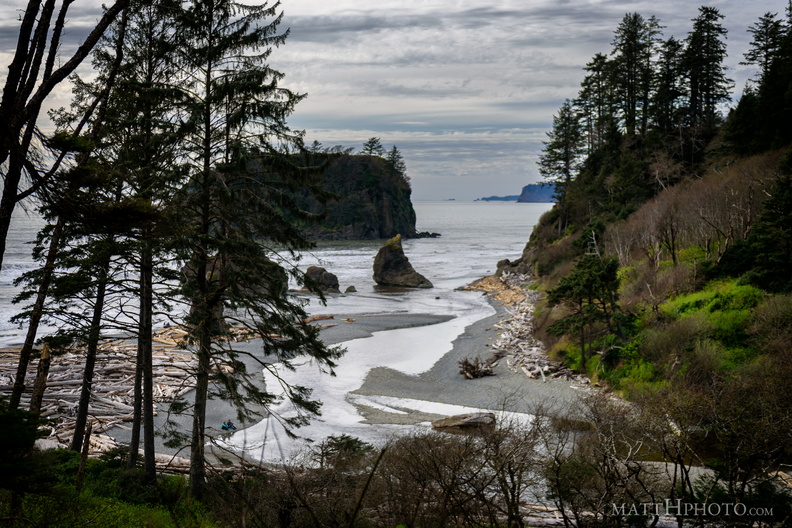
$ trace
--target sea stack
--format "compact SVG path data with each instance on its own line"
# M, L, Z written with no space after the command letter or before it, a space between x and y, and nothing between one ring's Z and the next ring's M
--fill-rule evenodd
M413 269L402 248L402 235L398 234L382 245L375 258L373 268L373 279L378 285L387 286L396 286L418 288L429 288L433 287L431 282Z

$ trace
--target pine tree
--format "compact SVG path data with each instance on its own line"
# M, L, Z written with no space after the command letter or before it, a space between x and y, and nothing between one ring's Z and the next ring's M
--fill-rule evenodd
M252 384L229 336L231 326L242 325L261 338L263 357L257 358L263 368L276 370L263 356L275 357L282 368L290 368L296 356L312 357L320 368L332 369L339 351L327 348L318 338L318 329L306 323L302 304L286 292L286 270L300 281L303 275L295 268L284 269L273 258L312 246L291 222L311 218L297 207L293 199L298 189L316 187L320 182L319 171L294 166L295 157L284 153L284 146L301 149L301 135L290 130L284 121L303 97L278 86L283 74L266 65L273 48L283 44L288 34L279 32L279 3L253 6L226 0L196 0L188 5L177 28L184 40L182 57L191 129L188 141L189 177L176 201L183 216L180 235L173 246L183 270L177 293L192 306L185 322L189 329L188 340L198 359L191 440L190 494L201 498L205 485L206 406L212 380L218 393L233 397L243 420L248 402L271 405L278 397ZM310 399L310 388L290 385L285 392L301 414L287 421L297 425L319 410L320 403ZM233 375L215 368L222 363L231 365Z
M688 118L690 127L702 125L707 129L713 128L716 124L719 116L718 105L730 100L730 92L734 82L725 75L727 68L724 64L726 53L725 39L727 31L719 21L724 18L716 8L708 6L700 6L698 18L693 19L694 25L686 40L686 49L684 55L684 65L688 80L689 96Z
M561 218L558 225L559 233L563 230L568 219L567 194L571 184L580 168L584 151L584 140L582 126L578 114L570 101L566 100L553 120L553 129L547 133L549 140L544 143L544 147L539 159L539 171L543 177L554 184L558 207L561 212Z

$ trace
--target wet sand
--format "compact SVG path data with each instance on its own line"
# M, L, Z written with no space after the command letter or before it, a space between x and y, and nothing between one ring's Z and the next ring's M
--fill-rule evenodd
M550 412L559 412L578 399L580 393L566 380L549 380L530 379L522 371L514 372L507 365L506 359L501 359L494 369L495 375L469 380L460 375L458 362L465 358L489 358L491 354L489 346L496 341L498 331L493 325L508 316L506 310L498 304L496 314L471 324L453 343L453 348L429 370L417 376L412 376L384 367L372 369L359 389L353 391L352 395L375 396L436 402L466 407L523 413L530 413L541 405ZM361 410L369 423L418 423L426 421L427 414L403 408L399 409L412 417L367 407Z
M376 424L415 425L446 416L420 409L420 402L433 402L465 407L530 414L539 404L552 412L563 413L566 407L577 399L580 393L567 380L536 380L528 378L524 373L511 371L503 358L494 369L495 375L471 380L466 379L460 374L458 363L463 358L488 358L490 354L489 346L497 340L497 330L493 325L508 316L506 309L493 300L496 313L470 325L454 340L452 349L427 371L417 375L410 375L385 367L378 367L369 371L359 388L346 397L354 405L363 418L363 423ZM347 314L316 322L322 326L321 335L326 344L335 344L371 336L375 332L437 324L450 320L451 316L428 314L393 314L375 315ZM229 434L219 428L226 419L233 419L241 429L247 425L236 420L236 413L229 403L216 399L210 399L207 410L207 436L221 438ZM164 410L155 417L155 426L158 430L168 418L177 423L180 430L187 432L191 429L192 419L189 415L170 415ZM411 404L403 407L374 405L370 402L382 397L411 400ZM256 355L260 345L257 340L234 345L239 349ZM117 428L109 431L119 442L128 442L130 432L125 428ZM178 454L173 450L165 447L161 438L157 436L157 453ZM254 360L248 359L249 372L260 370ZM189 392L184 399L190 403L194 397ZM179 455L187 456L183 450Z

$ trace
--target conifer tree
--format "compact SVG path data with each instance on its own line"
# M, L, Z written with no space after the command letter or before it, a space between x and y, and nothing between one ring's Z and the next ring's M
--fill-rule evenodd
M207 401L212 380L217 393L233 398L244 420L247 402L271 405L279 395L252 384L229 333L237 324L248 328L261 339L262 355L252 358L277 375L277 368L289 368L297 356L312 357L320 368L331 369L339 352L328 348L318 339L318 329L306 323L302 304L286 292L287 270L299 281L303 274L274 260L279 256L307 248L311 245L293 224L293 219L308 221L312 217L298 209L293 199L298 189L319 186L320 172L294 165L298 157L287 155L283 147L302 149L301 135L290 130L285 120L303 96L278 86L284 75L266 64L273 49L284 43L288 32L280 32L280 4L247 5L229 0L196 0L187 5L176 30L184 38L182 62L186 75L182 84L188 96L190 134L187 140L188 178L175 202L184 215L173 246L183 270L177 294L192 306L185 321L189 329L188 340L198 359L191 439L190 487L192 496L203 496L206 474L204 458ZM309 415L319 413L319 402L311 400L309 387L284 386L285 394L299 412L287 422L297 426ZM232 366L232 375L218 368L221 363Z
M686 93L683 84L684 79L682 65L683 43L670 36L662 45L657 66L656 83L656 90L652 103L653 124L662 131L669 131L675 127L681 125L678 114L683 98Z
M404 179L406 181L410 181L406 174L406 164L402 155L398 148L394 145L388 152L386 159L388 166L394 175Z
M555 193L557 200L557 205L561 213L561 218L558 225L559 233L563 230L568 219L568 192L571 184L580 168L584 151L584 140L582 128L578 113L570 101L566 100L553 120L553 129L547 133L549 140L544 142L544 147L539 159L539 170L541 175L555 185Z
M134 403L134 415L128 464L136 465L141 429L143 425L144 467L150 481L155 478L152 352L153 315L158 294L153 286L163 279L155 274L156 269L167 269L164 243L171 231L170 210L180 174L176 163L181 147L178 103L181 99L181 92L174 82L176 78L176 36L172 28L173 15L179 7L168 0L134 3L125 34L113 36L122 40L124 62L109 104L110 110L104 118L102 138L93 154L112 166L125 199L137 207L129 234L129 251L121 256L130 270L137 270L137 278L132 280L129 289L136 294L138 307L136 326L129 330L137 335L137 361ZM100 47L94 62L98 70L103 71L107 64L106 51Z
M371 156L379 156L381 157L384 153L384 148L381 143L380 138L372 137L367 140L364 144L362 149L361 154Z
M654 57L660 31L660 26L655 16L645 20L639 13L628 13L623 19L616 31L613 42L614 66L614 74L613 81L615 85L625 129L628 135L633 135L637 131L644 135L647 129L649 112L649 102L653 89Z
M702 125L709 130L715 125L719 116L718 104L730 100L730 91L733 86L732 80L726 77L727 67L723 64L727 53L725 40L727 31L720 22L724 17L716 8L702 5L699 9L699 16L693 20L693 28L686 40L686 49L684 55L684 65L688 80L689 96L688 118L690 126L695 127Z
M594 152L602 146L607 127L615 118L615 99L613 79L614 73L614 65L603 53L597 53L584 69L588 73L581 84L581 89L574 105L581 110L581 117L585 124L584 126L587 139L587 148L589 153Z
M748 52L744 54L745 60L740 64L755 65L759 67L759 74L757 80L761 85L763 80L768 74L773 63L779 56L781 52L783 43L784 31L783 23L776 19L776 14L767 12L760 18L758 22L749 27L749 31L753 36L750 48Z

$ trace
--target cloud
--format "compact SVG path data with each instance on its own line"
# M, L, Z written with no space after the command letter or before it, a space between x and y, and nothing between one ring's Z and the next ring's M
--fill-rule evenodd
M306 130L307 140L359 148L366 139L375 135L388 145L396 144L403 151L413 182L415 199L447 198L451 188L460 200L494 194L516 194L522 186L540 179L535 164L553 117L565 99L576 96L585 73L582 68L597 53L610 53L614 31L626 13L639 12L646 18L655 15L664 27L663 36L685 39L699 6L686 1L566 0L384 0L373 2L360 0L284 0L282 29L291 29L286 44L273 52L270 65L286 74L284 85L307 96L290 119L292 127ZM728 30L729 74L737 83L736 94L755 71L739 64L751 38L746 30L766 11L784 13L787 0L770 0L761 6L738 0L709 0L725 17L723 24ZM74 4L70 14L67 47L77 45L101 15L99 0ZM0 10L0 57L7 65L16 42L17 18L24 0L8 0ZM67 104L66 90L60 90L57 104Z

